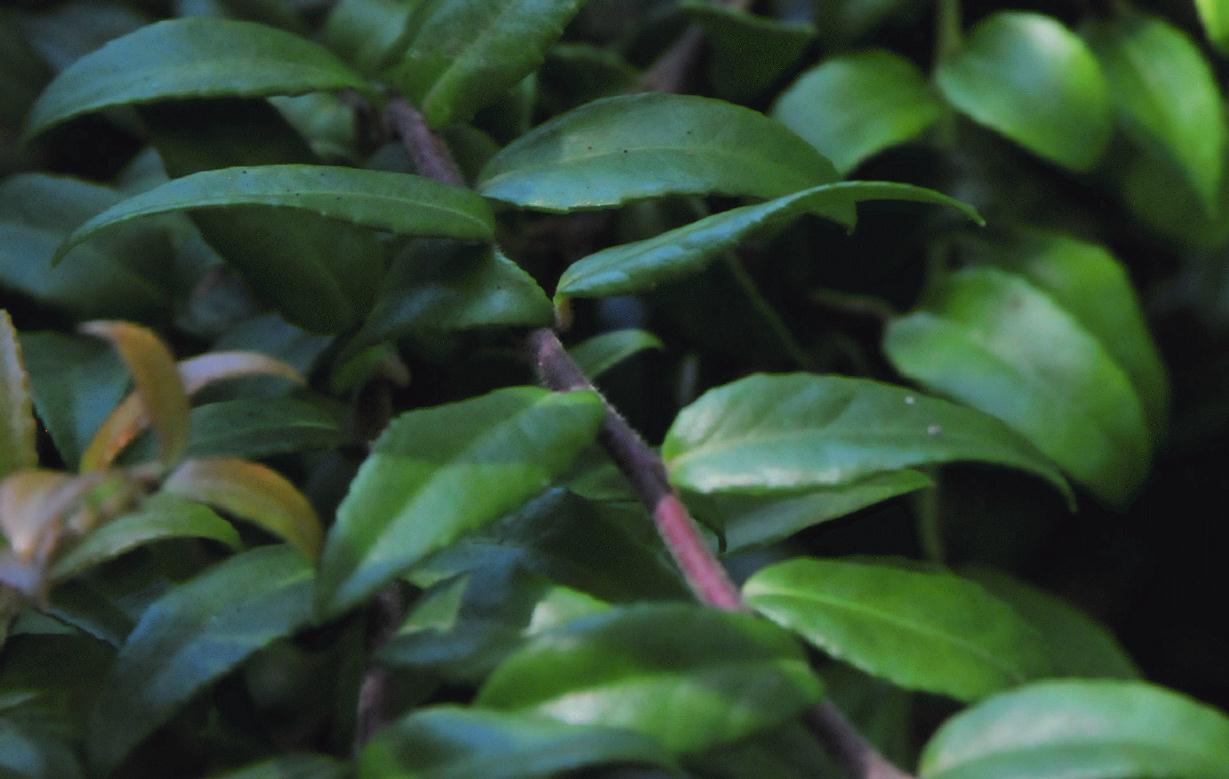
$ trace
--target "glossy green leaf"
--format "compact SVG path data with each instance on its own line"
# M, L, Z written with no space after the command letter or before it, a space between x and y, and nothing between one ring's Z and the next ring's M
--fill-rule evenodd
M592 393L552 393L531 388L509 388L469 400L401 414L384 430L355 478L328 537L322 561L318 602L321 612L333 615L353 606L422 558L523 503L550 483L593 440L603 412L600 400Z
M375 74L400 53L409 22L415 12L422 4L422 0L340 0L328 15L323 31L323 40L331 48L366 74Z
M743 101L756 97L770 87L796 63L816 35L816 28L811 23L779 20L752 14L725 4L703 0L684 0L679 5L686 15L703 31L711 47L709 62L710 81L718 96L735 101Z
M585 375L592 379L604 373L625 360L645 350L662 350L664 346L660 339L648 331L633 329L623 329L601 334L590 338L570 349L570 354Z
M283 545L262 547L226 560L162 596L145 611L120 653L104 683L104 689L92 713L86 742L90 765L101 775L116 767L129 751L176 712L192 695L277 638L293 633L311 619L312 569L302 555Z
M999 695L965 711L945 723L926 746L920 764L921 779L1018 779L1024 777L1107 777L1144 776L1160 779L1191 779L1229 774L1229 717L1184 695L1142 682L1075 680L1044 682Z
M584 297L606 296L639 292L659 284L697 273L719 257L759 230L782 224L807 213L829 216L850 214L855 203L874 200L896 200L940 204L954 207L976 222L982 219L972 207L935 191L906 184L883 182L839 182L814 187L762 203L738 208L712 215L649 239L604 249L571 265L561 277L557 292L559 296Z
M973 568L960 571L962 576L975 580L992 593L1016 609L1044 639L1056 675L1088 678L1111 677L1130 679L1140 678L1141 674L1125 650L1107 628L1062 599L994 569L986 568Z
M1097 163L1110 139L1113 119L1105 78L1097 62L1083 41L1053 17L1023 12L999 12L975 25L963 50L940 65L935 76L941 93L960 111L1041 156L1075 171L1087 171Z
M941 570L921 571L882 563L808 559L796 559L763 568L744 584L744 594L750 606L779 624L795 631L831 656L906 688L944 694L963 700L973 700L1051 673L1046 647L1040 635L1009 606L976 584Z
M164 21L140 28L79 59L56 78L41 95L27 118L27 134L32 135L83 114L117 106L200 97L250 97L303 94L309 92L350 88L365 90L369 87L361 77L324 48L301 37L260 24L222 19L193 18Z
M540 67L548 50L585 0L425 0L411 20L408 42L402 60L384 75L388 80L405 91L433 128L470 120L477 110L497 99Z
M51 575L54 580L64 580L145 544L171 538L192 537L218 541L234 550L241 547L240 537L232 526L206 507L168 494L157 494L147 499L134 511L109 521L92 531L59 557L52 568Z
M1229 52L1229 3L1224 0L1195 0L1195 4L1208 39L1219 49L1223 52Z
M797 644L784 632L749 615L679 604L629 607L584 619L540 636L508 659L488 678L476 701L480 706L545 715L563 722L628 728L654 738L673 752L694 752L716 744L733 741L789 719L820 697L820 685Z
M1128 375L1102 344L1053 298L1022 277L991 268L973 268L951 275L929 301L926 309L893 321L885 334L885 349L894 366L906 377L1002 419L1107 503L1121 505L1127 502L1148 471L1152 443L1142 403Z
M842 174L851 171L866 159L886 149L918 137L941 117L944 107L917 67L907 59L885 50L871 50L830 58L802 74L774 103L772 116L799 134L833 162Z
M67 238L56 257L100 232L142 217L184 211L251 206L303 210L328 218L405 235L449 237L470 240L487 240L493 237L493 217L482 199L468 191L409 174L315 165L270 165L205 171L174 180L129 199L87 221Z
M671 766L671 759L655 741L638 733L596 725L572 725L533 715L446 706L418 710L390 725L366 746L359 757L358 779L422 778L439 779L527 779L571 772L608 763Z
M485 196L534 210L558 212L616 206L632 200L683 194L715 194L772 198L838 179L831 163L795 134L774 121L749 109L703 97L651 93L608 98L591 102L548 121L513 142L493 158L482 171L478 187ZM833 214L848 221L851 206Z
M352 776L350 767L345 763L333 757L321 754L305 753L298 753L273 758L255 763L236 770L212 776L212 779L348 779Z
M1054 465L1001 422L984 413L872 380L801 374L754 375L708 392L677 415L661 449L674 484L699 493L730 492L761 494L849 484L877 473L952 461L978 461L1021 469L1042 477L1066 493L1068 488Z
M1182 31L1160 18L1124 10L1110 19L1090 25L1087 36L1110 85L1110 99L1126 130L1144 143L1158 148L1175 163L1200 197L1208 214L1215 214L1224 167L1226 131L1223 98L1209 64L1194 42Z
M38 455L36 447L36 428L30 391L30 380L25 368L17 332L7 311L0 308L0 479L17 470L37 467Z

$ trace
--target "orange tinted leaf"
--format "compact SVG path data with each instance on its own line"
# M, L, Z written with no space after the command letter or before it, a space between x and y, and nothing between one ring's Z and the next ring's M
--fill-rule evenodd
M36 429L29 389L29 379L24 367L17 335L7 311L0 309L0 479L14 471L37 466Z

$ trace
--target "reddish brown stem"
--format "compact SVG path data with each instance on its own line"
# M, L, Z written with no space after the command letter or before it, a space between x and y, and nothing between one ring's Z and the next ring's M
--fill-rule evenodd
M401 96L395 96L390 99L386 111L386 117L393 130L401 139L419 174L425 177L456 186L467 186L464 177L443 140L430 129L421 113Z

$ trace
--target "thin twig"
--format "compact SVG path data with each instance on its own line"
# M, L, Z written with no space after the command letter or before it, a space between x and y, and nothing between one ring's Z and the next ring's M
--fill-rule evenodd
M421 113L401 96L395 96L390 99L386 111L386 117L392 129L401 139L419 174L425 177L456 186L467 186L464 177L443 140L430 129Z
M673 93L682 91L706 41L705 35L701 29L693 25L688 27L684 32L654 63L643 75L641 83L645 90Z

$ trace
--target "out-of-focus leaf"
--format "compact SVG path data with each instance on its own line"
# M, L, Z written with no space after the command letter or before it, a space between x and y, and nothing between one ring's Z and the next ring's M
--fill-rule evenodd
M191 537L215 540L235 550L241 547L240 538L232 526L205 506L187 501L168 494L158 494L147 499L137 510L107 522L88 534L69 550L58 557L51 571L51 577L55 580L68 579L89 568L119 556L132 549L151 542L172 538Z
M30 392L30 380L25 368L17 332L7 311L0 309L0 479L17 470L35 467L39 461L36 446L36 429Z
M404 46L404 34L414 13L422 4L422 0L342 0L334 6L325 23L322 40L332 49L366 74L375 74L400 53Z
M831 776L839 776L839 770L808 728L800 722L793 722L771 729L730 744L722 745L699 754L687 756L686 766L703 776L715 779L742 779L752 775L760 779L824 779Z
M942 726L926 746L920 762L921 779L1013 779L1026 776L1083 776L1092 777L1143 776L1171 779L1221 776L1229 772L1229 719L1220 712L1178 693L1138 681L1072 680L1037 683L994 697L957 715Z
M303 626L311 619L312 568L300 554L282 545L263 547L232 557L167 593L145 611L106 677L102 693L91 715L86 741L89 762L95 773L106 774L118 766L127 754L199 690L240 664L255 651Z
M730 6L706 0L683 0L679 6L705 33L712 47L710 58L710 81L720 97L736 101L744 101L758 96L795 64L815 36L817 31L811 23L783 21L748 13Z
M609 763L672 766L670 756L652 739L634 732L597 725L571 725L535 715L446 706L418 710L390 725L364 748L359 759L359 779L385 779L395 776L407 779L467 779L480 776L486 779L523 779L560 774Z
M1146 476L1153 444L1141 399L1125 370L1076 316L1066 311L1060 302L1018 275L991 268L971 268L952 275L929 297L925 309L893 321L886 332L885 349L894 366L904 375L1003 420L1106 502L1123 506Z
M136 219L159 214L206 209L257 206L305 210L325 217L405 235L447 237L468 240L487 240L493 237L493 217L481 198L468 191L409 174L317 165L270 165L205 171L180 178L130 198L89 220L70 235L57 253L57 258L95 234ZM287 273L302 272L298 268L286 267Z
M78 779L85 776L78 759L71 746L53 735L31 725L14 721L0 715L0 775L17 779Z
M624 329L601 334L590 338L569 350L572 357L580 367L583 373L590 378L595 378L627 359L645 350L662 350L664 346L660 339L648 331L633 329Z
M27 15L17 27L25 32L31 45L56 72L61 72L83 56L94 51L107 42L132 32L151 21L148 16L126 5L110 0L70 0L37 13Z
M133 377L136 395L140 399L142 415L154 429L160 441L160 460L164 466L171 466L178 461L186 447L188 435L188 398L173 355L153 331L131 323L116 321L94 321L81 326L82 333L109 340L124 361ZM81 468L83 472L106 468L130 440L122 426L111 426L115 416L109 418L82 456Z
M212 779L347 779L352 775L349 766L336 758L324 754L301 753L273 758L221 774L213 775Z
M476 111L504 94L543 63L546 53L581 6L584 0L425 0L412 17L402 60L387 71L384 78L404 90L432 127L441 127L470 119Z
M514 508L547 486L593 440L603 412L601 401L592 393L552 393L532 388L508 388L475 399L404 413L387 426L356 476L331 528L322 563L318 601L321 612L332 615L351 607L423 557Z
M1037 475L1069 495L1066 483L1054 465L1022 438L992 416L899 387L863 379L802 374L762 375L748 377L708 392L678 415L661 448L673 483L699 493L730 492L764 494L848 484L882 472L952 461L977 461L1021 469Z
M963 50L941 64L936 73L938 88L957 109L1037 154L1072 170L1087 171L1097 163L1111 137L1113 118L1106 83L1098 63L1083 41L1051 16L1013 11L996 13L975 25Z
M242 460L223 458L207 458L186 461L167 478L161 487L165 492L207 504L252 523L285 540L309 558L315 558L320 552L322 532L320 521L307 499L290 481L266 466Z
M884 50L871 50L831 58L802 74L775 102L771 115L799 134L833 162L839 171L847 174L864 160L887 148L915 139L940 118L944 107L916 66L905 58Z
M1207 36L1212 43L1222 52L1229 53L1229 3L1225 0L1195 0L1195 4Z
M476 700L480 706L545 715L563 722L627 728L654 738L672 752L692 752L737 739L786 720L820 697L821 686L796 643L780 629L747 615L679 604L619 608L542 634L509 658L488 679Z
M799 634L831 656L904 687L949 695L962 700L973 700L1049 674L1052 669L1042 637L1010 607L974 583L943 571L908 570L894 565L836 560L797 559L760 569L744 586L745 599L753 608Z
M483 169L478 186L483 195L534 210L557 212L613 206L634 200L680 194L715 194L772 198L839 179L831 163L790 130L751 109L703 97L652 93L608 98L591 102L544 123L507 146ZM849 222L852 206L832 212L834 217Z
M543 102L554 108L559 103L556 113L599 98L636 91L642 74L616 52L609 49L581 43L564 42L555 46L548 52L547 59L540 72L543 92Z
M190 18L164 21L138 29L75 61L46 88L27 117L27 134L31 136L82 114L116 106L189 98L288 95L347 88L368 89L366 81L326 49L302 37L256 23L222 19Z
M1200 198L1210 216L1215 214L1224 167L1226 131L1223 97L1210 67L1202 53L1184 32L1159 18L1125 10L1110 19L1091 24L1087 36L1110 85L1110 99L1127 131L1145 143L1159 149L1177 165Z
M757 231L781 224L807 213L829 216L848 214L857 202L876 200L897 200L947 205L959 210L969 218L980 223L982 218L971 206L930 189L900 183L851 181L820 185L772 200L715 214L651 238L602 250L571 265L560 278L557 296L592 297L634 293L701 271L710 263Z
M960 571L962 575L978 582L993 594L1014 607L1045 640L1056 675L1091 678L1106 677L1136 679L1142 676L1128 654L1108 629L1064 600L994 569L986 568L973 568Z

